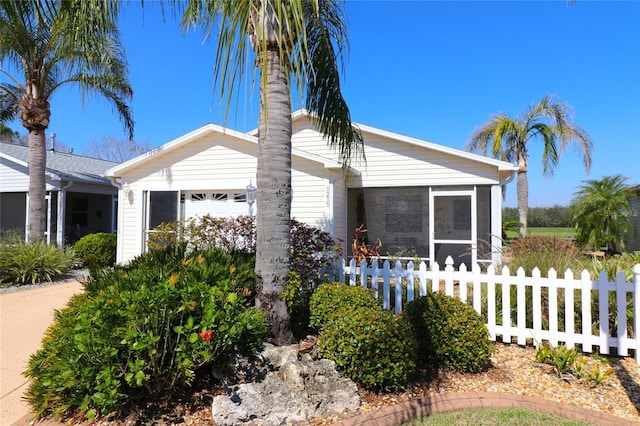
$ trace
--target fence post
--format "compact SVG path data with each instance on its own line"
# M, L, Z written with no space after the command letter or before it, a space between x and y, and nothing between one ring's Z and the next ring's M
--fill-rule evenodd
M346 283L345 278L345 270L346 262L344 258L342 258L341 260L340 258L339 266L338 277L340 282L345 283Z
M634 290L633 297L634 312L633 316L634 320L635 354L636 364L640 365L640 264L636 264L632 269L633 274L632 278L632 282Z

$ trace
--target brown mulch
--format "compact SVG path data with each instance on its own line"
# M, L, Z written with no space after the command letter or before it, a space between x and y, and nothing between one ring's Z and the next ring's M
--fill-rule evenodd
M345 418L414 399L440 393L474 391L504 392L537 397L599 411L628 420L640 421L640 368L633 358L608 358L609 364L601 361L602 357L588 357L587 369L599 368L603 371L610 367L614 372L602 383L596 386L591 382L566 375L560 377L551 366L535 362L535 348L496 343L496 350L492 358L492 367L485 372L474 374L440 373L428 380L418 381L403 393L374 393L360 389L362 405L358 412L347 416L318 419L309 423L305 426L316 426L329 425ZM171 402L140 404L127 408L127 414L116 419L104 419L97 421L97 425L213 425L210 408L212 397L223 392L211 377L198 377L191 390L184 390L175 395ZM77 419L69 421L73 424L80 424Z

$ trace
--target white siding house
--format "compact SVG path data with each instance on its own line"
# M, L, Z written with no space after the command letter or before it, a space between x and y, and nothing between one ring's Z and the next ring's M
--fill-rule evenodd
M117 191L103 173L118 163L51 150L47 150L45 180L46 184L47 210L46 240L62 246L75 241L86 234L98 232L116 232ZM28 147L6 143L0 143L0 231L16 230L26 236L28 222L28 194L29 178Z
M451 254L461 262L498 262L500 250L502 186L511 179L516 169L512 164L358 124L364 137L366 161L354 161L348 169L343 169L336 154L330 149L305 112L294 112L292 164L292 217L302 222L325 229L341 241L348 251L356 227L363 223L368 229L369 240L381 239L383 246L382 254L392 256L420 256L432 262ZM145 251L147 233L162 221L183 219L207 213L217 216L232 216L249 213L244 197L246 185L255 181L258 149L257 131L242 133L209 124L141 156L108 170L105 175L119 183L121 204L119 212L118 261L125 262Z

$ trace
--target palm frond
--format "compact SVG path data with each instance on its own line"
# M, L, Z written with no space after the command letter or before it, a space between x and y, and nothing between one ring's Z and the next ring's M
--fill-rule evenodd
M310 10L307 15L307 42L310 56L306 68L307 83L306 88L306 108L313 113L312 117L331 148L337 149L342 163L346 167L352 159L357 158L365 159L362 136L358 128L352 125L349 109L341 91L339 72L339 66L342 62L342 56L347 54L348 47L344 13L339 4L329 1L321 2L317 14ZM333 42L338 49L337 56Z

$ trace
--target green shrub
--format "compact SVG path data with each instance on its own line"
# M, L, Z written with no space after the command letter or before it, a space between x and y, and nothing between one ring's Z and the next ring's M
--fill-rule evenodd
M325 324L330 320L332 316L338 314L343 317L345 315L340 311L345 308L352 310L356 310L374 308L380 308L378 303L372 295L372 291L360 286L351 286L341 283L327 283L319 286L314 292L310 299L310 319L309 324L312 329L317 330L322 330Z
M477 372L487 368L490 364L490 357L494 349L488 338L488 330L481 317L472 307L457 299L440 293L428 292L428 294L406 304L405 314L411 324L419 349L419 360L426 365L431 364L443 369L461 372Z
M286 303L290 319L292 331L295 338L302 339L307 336L309 329L310 307L310 296L309 292L305 291L299 275L295 271L290 271L288 275L287 285L285 290L281 295L282 300Z
M125 401L145 396L162 397L175 387L191 383L197 369L208 364L221 362L234 352L252 353L261 348L267 332L265 316L246 299L243 290L251 278L247 271L247 264L252 265L252 259L219 251L187 251L184 245L146 254L135 259L128 266L117 266L94 275L85 284L85 292L73 298L64 309L56 313L54 323L47 332L41 349L30 358L26 374L31 380L27 394L28 399L38 417L48 414L59 415L69 411L81 411L90 419L117 410Z
M52 245L48 245L42 241L27 243L23 241L13 241L0 244L0 282L23 284L50 281L68 271L76 261L74 251L70 249L61 249Z
M318 356L335 361L338 370L367 389L395 391L405 388L416 368L417 347L409 326L403 317L395 316L390 312L378 307L362 307L350 309L346 306L336 307L340 315L333 315L325 325L319 337L318 348Z
M74 244L74 249L77 255L84 266L90 269L98 269L113 266L116 260L116 255L117 239L116 234L110 233L94 233L83 236Z
M239 216L235 218L219 218L206 215L189 220L185 225L180 222L164 223L160 225L149 235L148 248L156 250L185 240L193 248L206 249L221 248L230 252L241 252L255 253L256 247L256 237L255 218L248 216ZM317 228L306 225L292 218L291 223L291 269L299 275L301 282L301 293L309 293L304 296L308 298L314 287L326 281L326 273L331 267L333 262L341 256L341 248L330 234Z

